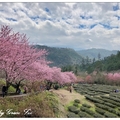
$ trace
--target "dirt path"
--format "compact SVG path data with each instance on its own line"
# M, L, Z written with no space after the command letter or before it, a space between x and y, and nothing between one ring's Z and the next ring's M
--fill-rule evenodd
M84 96L79 94L80 93L76 93L74 90L71 94L68 90L60 89L58 90L51 90L51 92L55 93L58 97L59 98L60 106L59 107L61 108L59 108L61 112L60 116L62 117L66 117L67 110L66 112L65 107L66 106L70 103L70 102L76 100L74 99L79 99L81 103L81 104L86 103L91 104L89 105L93 106L95 105L90 102L86 100Z
M67 105L68 104L75 99L83 99L84 96L82 96L78 93L74 92L70 93L69 91L62 89L58 90L52 90L53 93L57 94L61 101L63 105Z

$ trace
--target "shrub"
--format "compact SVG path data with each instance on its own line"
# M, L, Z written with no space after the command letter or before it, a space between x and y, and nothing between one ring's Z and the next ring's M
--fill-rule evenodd
M78 107L80 105L77 103L73 103L73 106Z
M90 105L86 104L82 104L82 106L89 108L92 107Z
M98 103L104 103L104 101L98 99L87 95L86 97L85 95L86 99L87 99L93 102Z
M105 117L110 118L116 118L118 116L114 114L109 112L105 112L104 115Z
M85 112L81 111L79 111L78 115L83 118L91 118L91 116Z
M76 103L80 103L80 100L79 99L75 99L74 102Z
M119 117L120 115L120 111L117 111L116 113Z
M96 112L97 112L103 115L104 115L105 112L106 111L100 108L97 107L95 108Z
M77 114L78 114L79 111L77 107L73 106L69 106L68 109L69 111L74 113Z
M103 118L103 115L102 115L98 113L94 113L93 117L98 118Z
M110 103L106 102L105 102L104 104L110 107L115 108L117 106Z
M76 114L72 112L69 112L67 115L68 118L79 118L79 115Z
M95 114L94 113L93 111L89 110L89 108L82 106L81 106L80 110L87 113L91 115Z

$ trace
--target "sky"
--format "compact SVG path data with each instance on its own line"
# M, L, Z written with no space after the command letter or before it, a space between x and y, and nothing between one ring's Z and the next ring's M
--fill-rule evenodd
M7 25L11 27L16 32L18 32L26 34L30 44L34 44L45 45L53 47L72 48L75 50L80 50L94 48L99 48L111 50L120 50L120 3L106 2L75 2L77 3L71 2L23 2L19 3L9 2L1 2L0 5L0 25Z

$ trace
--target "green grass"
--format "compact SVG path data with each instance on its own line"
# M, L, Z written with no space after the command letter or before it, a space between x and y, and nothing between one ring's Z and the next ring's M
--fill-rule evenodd
M20 115L8 115L4 114L4 116L1 116L6 118L11 117L25 117L24 115L24 110L27 109L31 109L32 113L31 117L46 117L44 118L49 117L47 118L52 117L58 117L59 115L58 103L57 96L56 96L49 92L43 92L41 93L37 93L39 94L33 93L28 96L22 97L17 97L13 98L12 96L12 98L7 96L7 97L0 99L0 110L6 111L8 109L14 109L12 110L20 112ZM27 116L26 117L30 117L28 116Z

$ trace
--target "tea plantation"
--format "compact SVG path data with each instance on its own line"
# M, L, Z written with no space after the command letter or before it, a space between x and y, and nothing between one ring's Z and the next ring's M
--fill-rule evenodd
M86 84L76 84L78 85L74 85L74 90L79 93L85 96L85 100L89 101L89 102L94 104L96 106L92 106L88 104L84 103L77 99L74 100L72 105L68 106L68 112L67 117L70 118L102 118L119 118L120 116L120 87L116 86L104 85L100 85L92 84L94 85ZM115 91L116 90L118 91Z

